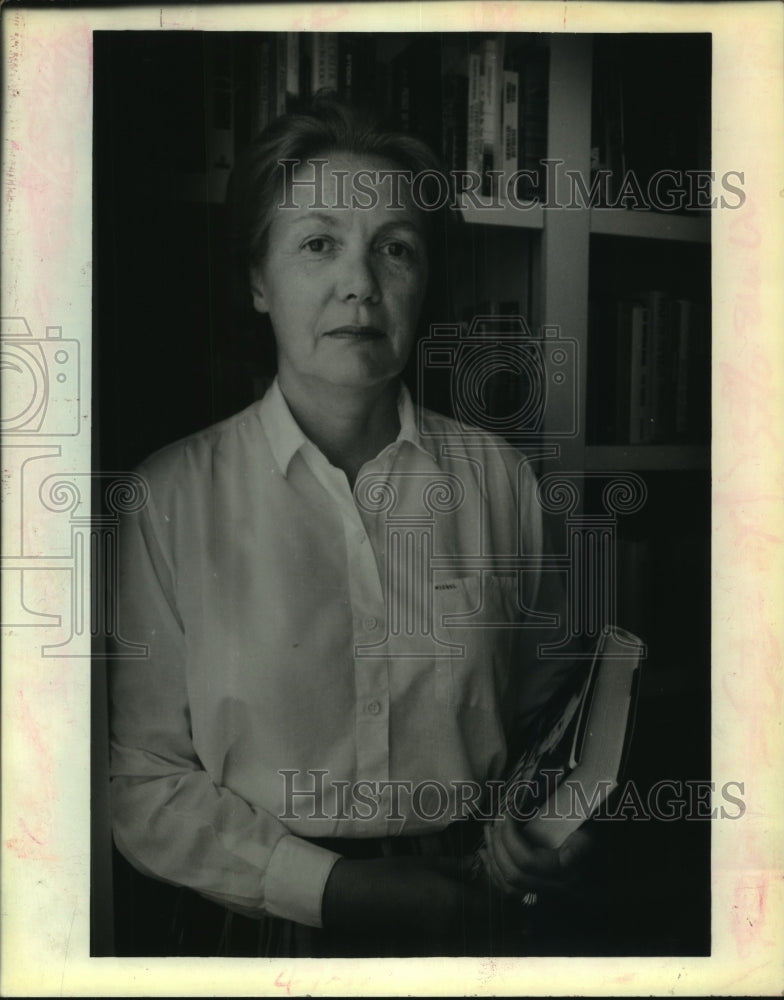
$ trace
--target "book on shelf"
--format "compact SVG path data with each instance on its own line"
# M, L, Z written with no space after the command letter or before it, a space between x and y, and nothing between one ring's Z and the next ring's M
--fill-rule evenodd
M338 35L334 33L322 32L313 32L307 36L309 44L310 68L310 94L315 95L322 91L338 92Z
M273 117L272 110L275 103L272 84L273 60L273 51L272 42L269 37L265 37L251 47L251 65L250 69L251 89L250 112L250 136L255 136L269 124Z
M443 110L433 97L442 91L441 61L434 53L429 39L420 37L412 41L392 59L390 77L391 121L393 128L413 134L423 139L437 152L441 146L441 137Z
M618 307L619 343L617 385L617 425L621 440L635 445L650 441L651 413L650 381L651 377L650 354L650 310L640 302L620 301Z
M519 180L518 196L531 198L540 190L541 160L546 154L547 132L548 49L538 46L521 46L508 53L504 35L472 36L465 42L441 42L438 48L429 37L419 37L392 52L387 60L377 58L380 41L366 33L268 32L248 42L248 69L247 126L250 136L257 134L277 116L291 110L299 99L330 91L346 102L375 108L392 127L422 137L440 154L447 170L468 171L483 178L478 189L484 196L505 193L504 179L523 167L532 173Z
M482 174L483 160L482 150L483 127L483 82L481 70L481 56L479 52L470 52L468 56L468 89L466 113L467 117L467 147L465 168L470 172L477 175Z
M616 411L616 438L618 442L632 444L703 443L707 441L709 404L709 374L707 310L699 304L686 299L676 299L663 290L648 290L616 303L617 343Z
M482 193L488 195L493 194L498 179L492 178L489 172L499 170L501 163L501 135L503 42L499 36L491 36L482 40L481 65L482 97L481 160L482 178Z
M446 170L464 170L467 163L467 120L466 109L468 105L468 79L466 75L455 72L451 72L442 77L441 88L441 133L440 154Z
M606 177L605 185L601 190L600 205L610 204L617 198L623 178L626 173L626 146L624 132L624 98L623 79L620 68L613 59L597 59L594 64L592 98L591 165L592 180L600 172Z
M526 747L511 769L501 792L500 813L520 821L525 836L537 846L558 849L566 839L598 810L618 785L622 777L632 737L641 663L646 653L645 645L633 634L613 626L604 628L597 642L591 662L576 672L569 683L542 710L533 731L526 735Z
M549 51L545 48L535 46L523 46L516 54L509 66L519 74L518 129L518 169L528 173L519 179L517 186L517 198L532 199L541 194L543 187L543 171L541 162L547 155Z
M365 33L343 33L339 36L338 49L338 95L349 104L364 104L376 102L380 79L379 67L376 62L376 54L375 37Z
M523 46L507 51L504 37L491 36L469 52L467 62L467 152L464 168L471 172L482 174L481 194L488 195L505 192L506 179L520 169L528 173L517 180L516 193L519 198L532 198L541 193L543 179L541 162L547 154L549 52L545 47ZM488 171L496 172L491 180Z
M284 115L291 106L292 102L298 98L300 93L300 75L299 40L297 34L292 32L281 32L276 35L276 73L275 106L276 116Z
M668 294L660 290L652 290L641 294L641 298L648 307L650 319L650 412L648 439L652 442L664 442L673 440L675 428L674 417L674 389L675 367L673 353L673 301Z
M502 111L502 161L500 165L505 177L509 177L517 170L519 141L519 73L512 70L504 69L503 74Z

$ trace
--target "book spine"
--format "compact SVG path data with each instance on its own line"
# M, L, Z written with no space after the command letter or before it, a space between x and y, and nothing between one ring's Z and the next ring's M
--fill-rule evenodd
M500 158L500 152L498 140L501 130L500 118L501 114L500 83L498 48L498 39L492 38L483 41L481 70L482 82L482 170L483 174L482 193L488 195L492 193L491 179L485 176L488 171L497 169Z
M394 111L398 128L405 132L410 132L412 128L412 87L411 83L412 67L412 54L410 49L405 49L395 60L393 66L393 85L395 102Z
M519 111L518 104L519 74L512 70L505 70L503 74L503 103L502 118L503 140L503 158L502 167L504 174L504 180L510 176L517 170L518 156L518 119Z
M618 443L627 443L630 439L629 432L631 424L630 407L631 402L632 340L632 311L634 303L628 300L622 300L617 303L617 346L616 405L615 433L614 438Z
M648 443L650 436L650 393L649 389L650 369L649 361L650 341L650 314L648 308L640 304L633 304L631 311L631 359L629 420L628 439L631 444Z
M311 94L315 95L321 91L327 91L338 92L338 40L334 33L314 32L312 38L311 77Z
M339 45L339 52L338 93L341 99L350 104L355 100L357 95L355 91L356 83L357 64L356 37L349 34L340 36Z
M483 104L481 62L481 56L477 53L471 52L468 57L468 94L467 117L467 146L466 169L478 176L482 173L482 118Z
M539 48L529 48L523 52L523 69L521 80L523 110L522 115L521 147L520 163L522 168L534 172L537 178L533 185L533 190L522 194L539 194L542 186L542 172L541 161L547 154L548 83L549 61L547 51Z
M691 320L692 302L680 298L675 304L675 433L678 440L688 439L689 429L689 400L691 337Z
M441 117L441 154L445 167L449 170L458 170L464 167L466 160L466 118L465 111L467 103L467 78L458 74L447 74L442 83Z
M291 101L297 99L300 94L300 53L299 36L297 32L286 32L286 74L285 89L287 100L287 110Z
M254 46L252 53L252 76L253 80L251 110L251 126L252 134L256 135L268 125L271 119L271 98L270 87L272 60L271 44L267 39Z
M647 440L660 442L670 440L674 431L672 382L673 376L672 330L671 319L672 315L671 302L667 294L661 291L648 291L643 298L648 306L650 321L649 382L649 424Z

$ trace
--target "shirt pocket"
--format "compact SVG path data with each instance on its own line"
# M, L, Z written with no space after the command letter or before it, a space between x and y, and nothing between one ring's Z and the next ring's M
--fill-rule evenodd
M435 580L433 587L433 619L435 636L446 645L443 654L437 658L435 692L437 701L458 710L477 708L495 710L507 692L511 667L510 660L512 645L513 623L517 617L516 578L476 573L466 576Z

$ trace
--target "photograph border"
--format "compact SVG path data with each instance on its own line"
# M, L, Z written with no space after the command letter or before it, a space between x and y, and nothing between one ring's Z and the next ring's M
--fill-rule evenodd
M63 651L41 655L48 638L31 611L28 626L3 627L2 992L7 995L395 995L496 995L779 994L784 987L781 955L784 923L782 673L784 341L784 218L782 109L784 9L777 3L644 4L460 3L455 2L175 7L3 8L4 110L2 317L24 318L34 339L67 343L72 368L54 426L33 443L3 436L3 607L19 603L22 575L33 572L36 607L59 613L69 599L74 533L57 514L68 506L89 535L94 447L90 390L92 382L92 33L96 30L410 30L413 10L420 30L582 32L711 32L713 38L712 165L717 178L730 169L744 172L745 202L737 210L712 212L713 418L712 467L712 781L743 781L747 811L736 823L715 823L712 832L712 955L708 958L522 958L355 960L90 958L90 868L107 862L108 842L90 851L92 670L89 627ZM53 482L43 506L27 509L22 488L25 464L40 458L58 459L57 477L77 485L67 495ZM91 807L100 809L100 773Z

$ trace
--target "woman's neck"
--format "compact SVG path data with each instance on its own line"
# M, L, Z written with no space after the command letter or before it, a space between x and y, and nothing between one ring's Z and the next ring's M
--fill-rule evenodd
M374 457L397 437L400 427L397 403L399 388L398 380L394 379L381 388L354 389L322 383L305 385L298 380L287 378L285 373L279 373L280 388L293 415L305 435L318 447L331 463L345 472L352 487L361 466Z

